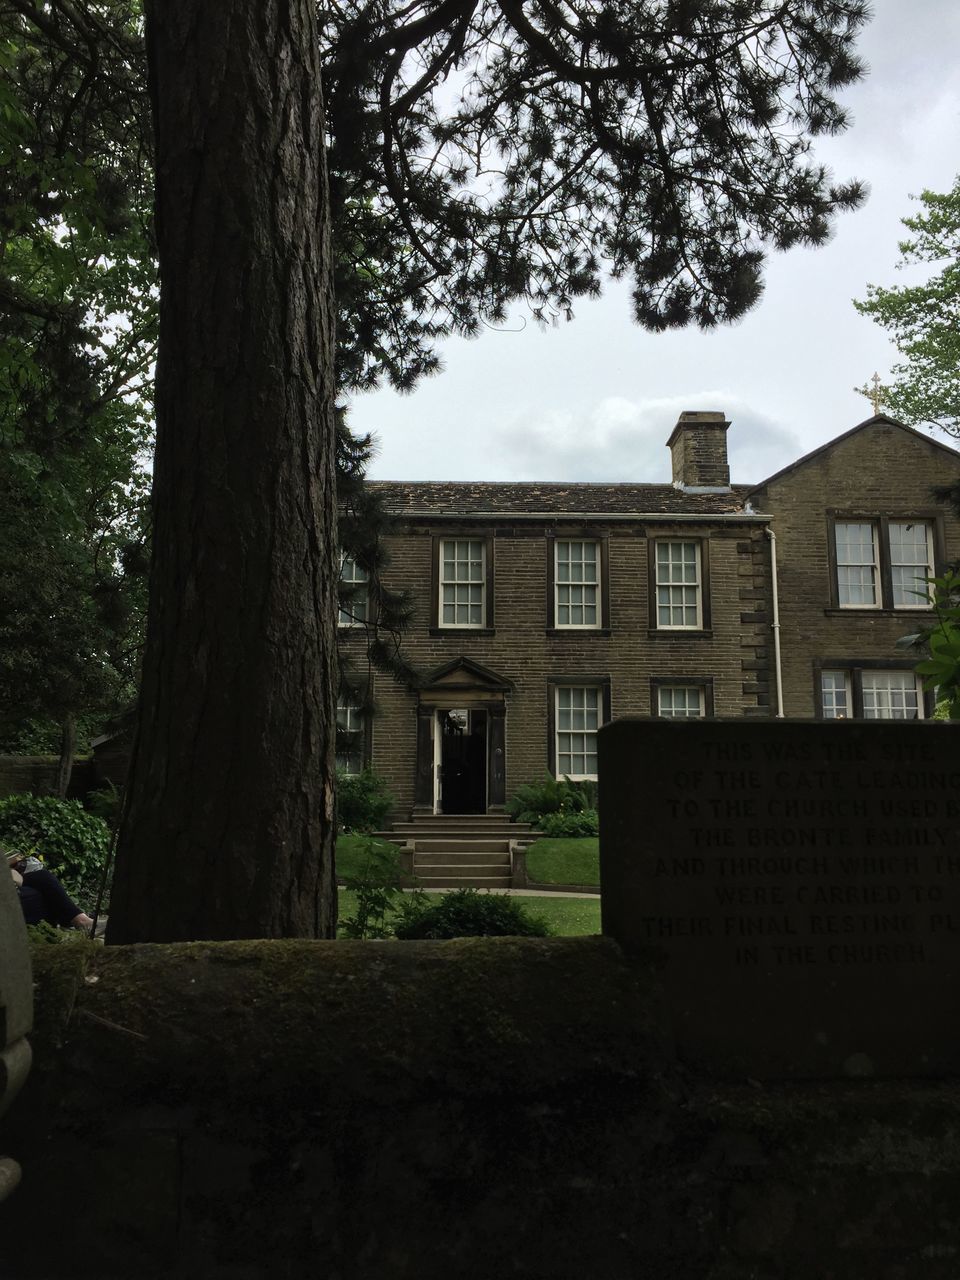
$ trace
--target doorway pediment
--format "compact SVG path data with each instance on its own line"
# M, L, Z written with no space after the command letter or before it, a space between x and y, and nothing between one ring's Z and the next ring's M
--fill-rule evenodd
M513 685L511 681L463 655L432 670L425 675L419 686L421 692L435 692L459 690L471 690L475 692L504 693L512 691Z

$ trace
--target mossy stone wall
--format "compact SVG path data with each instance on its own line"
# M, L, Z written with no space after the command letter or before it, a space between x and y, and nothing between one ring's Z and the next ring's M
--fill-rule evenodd
M83 943L39 948L34 958L38 997L33 1075L4 1124L3 1144L24 1166L24 1184L0 1212L0 1274L7 1280L98 1277L102 1280L488 1280L492 1277L585 1280L955 1280L960 1272L960 1091L954 1083L854 1082L767 1086L713 1083L680 1070L663 1031L656 974L603 939L490 940L443 943L253 942L112 948Z
M53 794L56 790L58 758L50 756L34 756L0 755L0 798L22 793L41 795ZM74 762L67 798L83 798L90 791L104 784L99 776L92 759L81 759Z

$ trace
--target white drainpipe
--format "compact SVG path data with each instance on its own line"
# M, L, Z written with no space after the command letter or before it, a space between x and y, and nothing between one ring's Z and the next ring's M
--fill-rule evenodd
M774 649L776 696L776 718L784 718L783 703L783 693L780 636L780 618L779 613L776 536L771 527L768 526L765 531L770 540L771 552L772 594L772 603L773 615L772 626Z

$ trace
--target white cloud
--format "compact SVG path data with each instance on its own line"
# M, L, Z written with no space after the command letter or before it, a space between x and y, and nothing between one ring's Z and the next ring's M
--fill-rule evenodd
M681 396L653 398L638 402L619 396L606 397L585 409L546 409L531 417L517 412L493 433L493 448L500 462L500 475L518 479L604 481L668 482L671 477L670 458L666 443L681 411L709 409L723 411L733 423L727 436L733 482L755 482L804 452L798 437L774 421L760 415L725 388Z

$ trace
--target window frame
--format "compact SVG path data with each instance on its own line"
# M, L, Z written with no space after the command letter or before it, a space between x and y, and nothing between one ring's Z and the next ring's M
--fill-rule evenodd
M494 635L494 584L495 572L494 539L491 534L458 528L451 531L431 535L431 635L459 634ZM442 619L442 559L444 542L477 542L482 545L484 569L482 600L482 620L480 624L464 623L445 623Z
M336 769L354 777L370 765L372 758L372 718L365 691L345 686L339 690L336 711L336 728L350 735L357 743L355 753L359 761L359 768L355 772L349 769L341 770L340 754L336 753ZM340 710L345 710L349 714L354 711L359 718L359 727L351 730L340 725Z
M883 593L883 581L880 550L882 535L879 523L874 520L838 520L833 523L833 541L835 564L837 607L846 610L876 609L882 607ZM841 564L838 543L840 530L848 528L864 528L869 530L872 555L869 564L874 599L863 603L846 603L841 599L842 591L840 580L841 569L857 567L862 570L868 567L867 560Z
M712 677L663 676L650 678L650 713L654 718L673 719L706 719L714 716L714 693ZM702 711L699 717L682 717L664 716L660 708L660 692L668 688L696 688L700 694Z
M932 720L935 708L935 695L933 691L923 689L921 677L916 675L914 662L907 660L883 659L821 659L813 664L815 711L816 717L821 720L848 719L864 721L863 673L912 674L916 682L918 697L918 720ZM851 706L850 714L846 717L829 717L824 714L822 678L826 672L836 672L845 674ZM886 722L893 722L887 718L881 718Z
M649 629L651 634L688 635L710 635L711 629L709 535L678 533L655 533L648 537L648 579ZM698 588L698 624L694 626L673 626L661 624L659 620L658 579L658 546L662 543L692 543L696 545L699 575ZM662 584L667 586L684 584Z
M546 540L547 618L547 630L553 632L610 635L609 592L609 536L587 529L569 532L547 534ZM589 624L558 623L559 606L558 599L557 550L559 543L594 543L597 548L597 622Z
M895 604L890 533L891 525L924 524L928 531L928 549L930 557L930 577L941 574L945 556L943 512L927 510L905 513L888 513L884 514L832 509L827 511L827 545L830 580L830 608L845 615L869 613L906 614L911 612L929 614L932 610L932 605L917 598L917 603ZM877 558L877 604L840 604L836 532L838 524L869 524L873 527Z
M558 698L559 690L575 688L599 690L599 715L597 731L612 719L611 704L611 679L609 675L599 676L580 675L552 677L547 683L547 751L548 769L554 777L568 776L572 779L596 781L596 775L563 775L558 770Z
M347 552L341 551L338 581L338 602L337 625L338 629L352 629L368 627L370 621L370 574ZM349 563L355 571L363 574L362 578L354 578L346 583L353 591L352 605L356 600L363 600L363 617L359 617L354 613L349 613L346 621L342 616L345 611L340 602L340 589L344 583L343 575L344 569ZM362 595L355 589L366 583L366 592Z
M936 540L935 527L931 521L919 518L906 519L899 517L885 517L885 545L889 560L890 584L890 607L896 611L933 610L933 602L917 597L917 603L898 604L896 598L897 587L894 582L893 569L901 567L893 564L893 544L891 538L891 531L894 526L922 526L926 531L927 556L925 580L936 574Z

